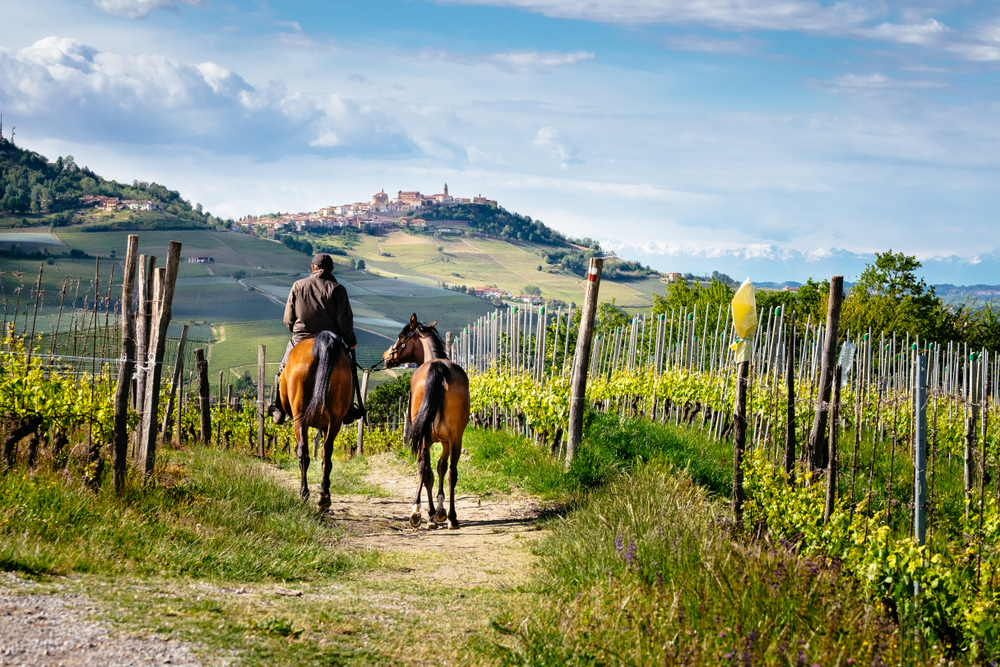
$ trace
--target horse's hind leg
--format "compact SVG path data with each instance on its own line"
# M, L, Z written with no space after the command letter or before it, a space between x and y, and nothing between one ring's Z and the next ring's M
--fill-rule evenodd
M331 505L330 488L330 479L332 463L332 454L334 441L340 429L340 425L335 426L332 422L327 428L323 448L323 474L321 490L321 494L318 505L320 511L328 511Z
M442 442L442 453L437 465L438 477L438 490L436 514L436 521L441 523L445 522L448 517L445 510L444 482L448 468L448 464L450 447L448 442Z
M296 453L299 459L300 466L301 480L300 494L303 500L307 500L310 494L308 486L307 473L310 461L308 443L308 427L297 422L295 426L295 432L297 444Z
M449 471L449 479L450 505L448 515L448 525L449 529L459 529L459 525L455 508L455 488L457 480L457 468L462 448L462 443L460 439L459 441L450 447L451 451Z
M426 485L430 507L429 520L430 518L429 527L436 528L436 524L434 520L433 495L433 474L429 458L429 448L426 443L421 445L420 452L418 456L418 485L410 518L410 523L412 527L417 528L421 525L421 493Z

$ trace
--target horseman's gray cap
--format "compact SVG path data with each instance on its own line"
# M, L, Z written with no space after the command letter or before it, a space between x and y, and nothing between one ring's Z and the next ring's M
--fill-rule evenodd
M333 269L333 261L331 256L325 253L315 254L310 263L315 266L318 266L324 269Z

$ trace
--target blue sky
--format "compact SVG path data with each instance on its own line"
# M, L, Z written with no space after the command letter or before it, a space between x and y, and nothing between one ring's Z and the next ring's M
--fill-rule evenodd
M971 257L994 250L1000 164L1000 10L995 3L954 0L933 2L770 0L478 0L382 2L224 2L217 0L6 0L0 25L0 104L6 137L16 125L18 141L49 155L70 154L109 178L161 181L220 216L293 210L362 199L380 189L437 192L445 180L458 196L482 193L573 236L590 236L659 268L720 269L726 257L829 258L834 248L862 254L891 248L918 255Z

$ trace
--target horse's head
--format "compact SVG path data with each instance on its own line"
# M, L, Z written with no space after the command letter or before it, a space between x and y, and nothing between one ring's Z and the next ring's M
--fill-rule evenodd
M421 339L431 335L434 339L439 340L435 329L436 321L428 325L423 325L418 321L415 312L399 334L397 340L383 355L383 362L386 368L391 368L406 363L421 363L425 361L424 347Z

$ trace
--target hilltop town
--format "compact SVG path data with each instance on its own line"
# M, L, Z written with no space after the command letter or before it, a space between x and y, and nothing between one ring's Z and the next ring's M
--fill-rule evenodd
M247 216L235 222L234 228L259 236L269 236L275 233L304 232L312 230L368 226L374 228L401 227L424 227L430 225L438 227L461 227L469 225L466 220L443 220L427 221L418 216L420 211L464 204L478 204L496 207L498 202L478 195L472 198L454 197L450 195L447 183L445 183L441 194L425 195L418 191L398 191L396 197L391 197L383 190L371 196L370 201L326 206L314 212L286 213L276 213L263 216Z

